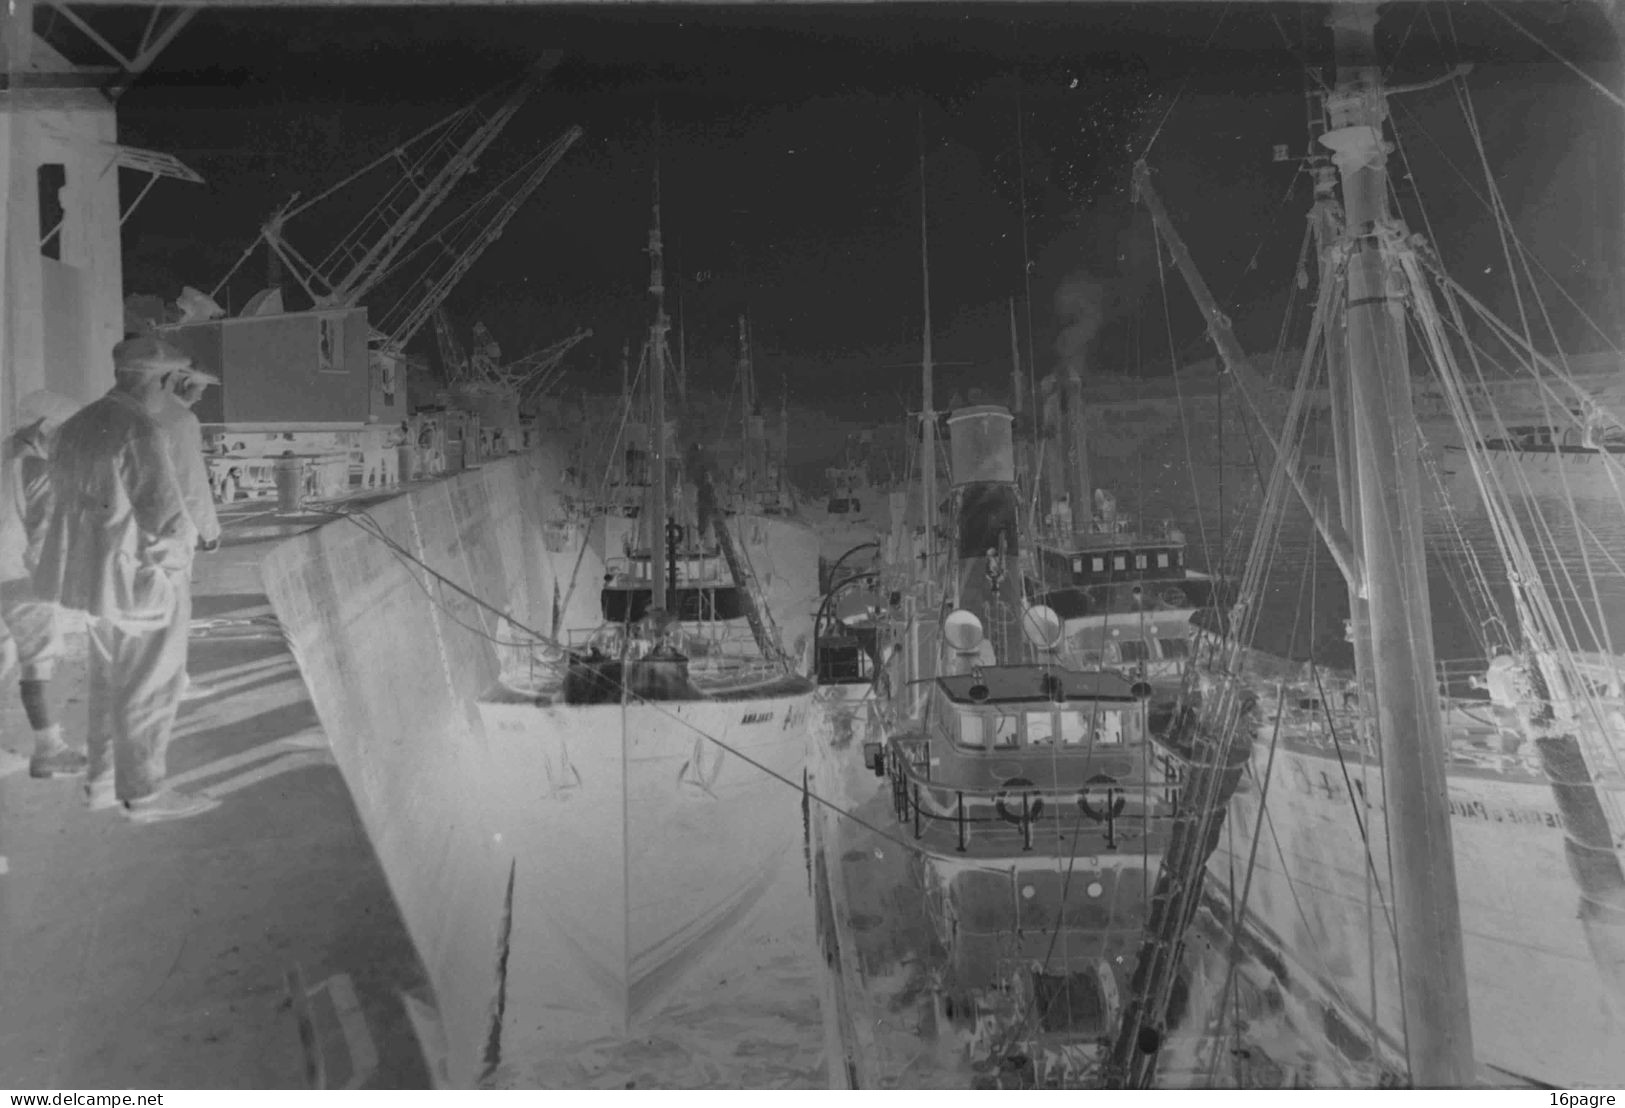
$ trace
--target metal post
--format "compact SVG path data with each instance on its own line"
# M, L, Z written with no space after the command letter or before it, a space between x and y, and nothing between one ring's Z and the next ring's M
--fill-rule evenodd
M958 842L957 848L958 852L963 853L967 851L966 822L964 804L964 796L962 791L956 791L957 824Z
M1384 237L1399 230L1388 214L1381 73L1374 42L1375 6L1340 3L1330 18L1338 64L1337 90L1328 101L1332 127L1323 138L1341 174L1348 231L1355 247L1348 271L1347 330L1351 408L1355 429L1362 557L1368 595L1384 794L1391 851L1406 1040L1411 1080L1417 1087L1463 1087L1473 1083L1474 1071L1464 954L1447 797L1444 751L1422 533L1418 461L1420 440L1410 397L1402 276L1388 264Z
M1030 809L1030 794L1023 791L1023 809L1021 826L1023 837L1023 851L1029 851L1033 849Z

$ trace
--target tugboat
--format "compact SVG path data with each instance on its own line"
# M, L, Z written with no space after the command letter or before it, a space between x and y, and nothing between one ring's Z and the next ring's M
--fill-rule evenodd
M1192 761L1188 738L1155 741L1150 684L1107 669L1072 669L1061 661L1062 620L1051 608L1024 602L1021 576L1006 569L1019 555L1010 413L1001 407L982 406L955 412L949 420L957 554L953 606L941 620L937 675L929 680L923 709L873 753L875 769L888 777L894 813L919 850L915 866L932 926L946 955L938 980L939 1020L956 1029L974 1068L999 1085L1016 1069L1021 1084L1095 1084L1104 1079L1158 898L1166 899L1158 874L1172 846L1181 849L1181 872L1196 874L1212 843L1176 842L1183 794L1192 789L1211 813L1211 777ZM1232 756L1227 787L1233 790L1240 763Z

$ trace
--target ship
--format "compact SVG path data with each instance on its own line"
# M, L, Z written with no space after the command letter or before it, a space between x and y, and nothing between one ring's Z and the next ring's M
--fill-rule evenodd
M437 1085L504 1087L567 1070L586 1052L617 1050L708 984L704 970L755 938L800 855L804 828L799 804L815 683L804 674L817 584L816 544L790 521L729 513L702 451L684 451L667 415L663 266L657 201L650 243L652 312L647 387L619 424L643 427L633 482L586 478L562 436L388 500L345 510L334 522L283 543L260 567L321 717L338 737L334 752L433 986L433 1004L408 1004ZM414 644L404 653L378 649L392 635Z
M1159 956L1144 940L1148 932L1184 926L1201 883L1163 880L1164 862L1197 872L1211 851L1249 750L1243 729L1214 722L1252 709L1237 684L1212 688L1206 714L1152 704L1153 686L1140 674L1073 666L1063 656L1066 622L1033 591L1038 567L1027 551L1013 413L991 403L934 412L928 280L920 454L934 459L939 424L948 430L948 496L938 499L938 468L922 461L911 497L919 511L895 511L873 569L842 579L826 597L818 635L820 698L851 711L845 727L821 733L811 779L825 803L818 819L815 875L847 1082L856 1087L1099 1087L1114 1064L1113 1046Z
M627 1035L743 921L800 846L801 820L792 787L801 781L813 685L783 648L743 553L750 516L724 513L712 474L695 452L676 466L665 400L667 357L658 203L650 246L655 317L646 349L649 387L648 499L634 520L609 510L595 515L595 541L624 544L624 556L606 558L597 626L562 628L560 639L507 647L499 682L477 705L505 783L483 802L511 809L516 922L506 995L511 1021L525 1025L567 1023L573 1036ZM694 486L696 511L685 512L681 485ZM816 569L810 552L802 578L810 586Z

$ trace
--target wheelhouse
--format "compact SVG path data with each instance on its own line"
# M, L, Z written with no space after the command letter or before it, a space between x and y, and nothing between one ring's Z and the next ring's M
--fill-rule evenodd
M1132 841L1137 849L1158 849L1177 807L1181 762L1149 739L1148 687L1109 671L1086 672L1049 665L985 666L935 679L922 732L898 736L889 741L886 766L899 818L913 824L915 834L932 848L981 857L1017 855L1032 851L1034 836L1059 818L1068 833L1099 839L1078 849L1114 851Z

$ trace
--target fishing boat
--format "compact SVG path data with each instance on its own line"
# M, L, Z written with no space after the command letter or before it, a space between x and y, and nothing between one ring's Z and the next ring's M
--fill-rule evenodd
M1204 863L1247 755L1245 738L1219 751L1199 714L1152 710L1150 683L1106 668L1078 669L1062 660L1063 619L1029 594L1013 414L1000 405L961 406L941 419L934 409L927 269L921 454L934 459L939 422L948 431L948 519L939 527L936 467L918 466L918 529L900 509L872 569L829 594L820 642L820 697L857 699L869 706L861 786L850 749L854 728L821 742L813 778L840 799L821 814L817 865L834 939L829 944L850 1083L973 1087L1101 1085L1111 1061L1111 1045L1134 1003L1132 990L1151 962L1143 940L1148 928L1184 927L1194 887L1175 889L1157 876L1170 851L1186 870ZM866 1013L887 1013L878 1023L922 1027L911 1061ZM877 829L875 819L889 808L895 838Z
M1019 1057L1020 1082L1052 1087L1100 1084L1141 963L1143 935L1158 903L1168 899L1156 877L1169 850L1204 852L1181 817L1181 804L1234 786L1245 756L1244 744L1213 780L1211 753L1189 728L1176 732L1150 710L1151 685L1109 669L1076 670L1061 662L1062 620L1052 609L1028 602L1019 572L1016 485L1008 410L980 405L949 415L954 530L952 608L942 617L935 677L928 680L921 710L885 741L884 762L897 821L912 831L929 918L946 955L937 984L945 1020L960 1029L972 1067L992 1075Z
M517 631L505 642L501 680L477 704L504 786L478 799L506 815L513 861L510 954L505 960L505 1020L522 1039L540 1025L556 1041L626 1036L658 1012L663 1001L736 934L801 845L802 823L794 787L802 781L813 682L801 676L770 628L771 614L741 553L744 519L721 512L709 472L692 466L681 472L696 485L697 517L682 509L665 412L666 336L658 201L651 241L654 318L647 345L649 377L648 501L634 519L605 510L594 518L602 542L606 524L633 524L636 536L623 560L612 559L599 589L601 620L592 626L562 628L561 643L528 642ZM807 550L798 582L811 593L815 580L814 552Z
M1194 652L1208 668L1250 682L1260 696L1251 764L1228 806L1227 833L1208 865L1203 928L1230 959L1224 997L1239 976L1268 977L1275 1008L1292 1007L1321 1047L1317 1061L1275 1057L1275 1071L1318 1082L1456 1087L1480 1084L1614 1087L1624 1082L1625 882L1619 859L1625 733L1620 660L1612 650L1597 578L1573 580L1566 566L1608 557L1568 496L1553 504L1518 497L1485 444L1460 453L1494 540L1463 561L1461 595L1482 608L1485 654L1468 683L1436 666L1433 619L1448 602L1430 591L1425 550L1424 464L1405 335L1409 324L1463 442L1483 444L1480 392L1467 387L1475 349L1460 342L1467 314L1482 320L1556 412L1604 418L1560 364L1490 315L1388 206L1387 100L1410 89L1383 89L1370 5L1339 4L1329 19L1337 57L1336 87L1315 93L1308 165L1317 189L1312 225L1320 248L1318 307L1289 412L1259 414L1277 458L1233 618ZM1355 672L1286 662L1249 648L1260 584L1284 504L1296 493L1348 584ZM1174 261L1190 284L1237 389L1255 404L1259 384L1140 165L1135 182ZM1319 483L1301 467L1304 399L1325 365L1336 457ZM1120 1051L1124 1085L1156 1082L1156 1052ZM1151 982L1140 1026L1155 1026L1166 1014L1167 980ZM1243 1043L1226 1004L1211 1012L1218 1042ZM1613 480L1620 463L1598 444L1592 461ZM1552 525L1570 522L1568 561ZM1445 80L1470 100L1464 69ZM1458 528L1453 550L1472 547Z
M1064 620L1063 658L1082 668L1108 667L1146 679L1167 695L1175 695L1183 683L1188 661L1193 619L1201 612L1217 612L1223 591L1215 577L1189 566L1185 534L1170 522L1154 532L1141 532L1117 512L1114 499L1104 490L1096 490L1096 510L1083 530L1075 530L1066 515L1041 530L1036 538L1034 593Z

